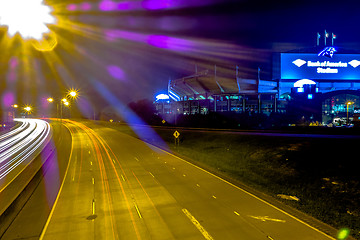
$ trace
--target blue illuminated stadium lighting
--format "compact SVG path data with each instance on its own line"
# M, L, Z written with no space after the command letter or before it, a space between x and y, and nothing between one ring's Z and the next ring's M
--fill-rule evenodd
M304 88L300 87L298 88L297 89L298 94L299 93L303 93L304 92Z
M156 101L167 100L169 100L169 95L165 94L158 94L156 97Z
M294 87L303 88L303 85L312 85L317 83L312 80L306 79L302 79L300 80L299 80L294 83Z
M307 97L309 99L313 99L313 94L308 94Z
M176 101L180 101L180 99L179 95L170 90L167 92L169 93L169 97L173 100Z

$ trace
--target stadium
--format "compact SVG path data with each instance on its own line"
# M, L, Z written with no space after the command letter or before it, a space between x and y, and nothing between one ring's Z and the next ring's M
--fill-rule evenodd
M305 119L309 122L315 122L325 125L332 125L337 126L355 124L359 121L360 105L360 54L354 51L325 45L306 49L299 49L291 51L275 53L272 62L272 79L261 79L259 73L257 79L241 79L237 65L231 70L215 66L211 69L195 73L192 75L169 81L167 94L163 94L156 99L155 103L158 114L163 116L167 114L208 114L212 112L230 112L254 114L264 114L269 116L273 113L290 114L298 119Z

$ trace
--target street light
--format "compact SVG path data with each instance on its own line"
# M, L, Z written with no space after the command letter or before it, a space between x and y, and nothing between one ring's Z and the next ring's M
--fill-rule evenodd
M59 103L60 105L60 119L62 119L63 111L63 105L67 106L65 107L70 107L70 101L68 100L75 99L78 97L78 90L76 89L70 89L67 93L65 97L64 97L58 101L56 101L51 97L47 98L47 101L50 103L56 102L57 106L57 117L59 114L58 115L59 107Z
M77 94L77 92L75 91L70 91L69 94L72 98L76 98Z
M47 98L47 100L49 103L53 103L54 101L55 100L51 97ZM56 117L58 117L59 113L57 112L59 112L58 108L58 106L59 108L58 103L56 103Z
M30 105L26 105L23 109L27 114L28 116L32 111L32 107Z
M347 102L346 103L347 109L346 107L347 111L346 110L347 113L347 125L349 125L349 114L348 113L349 105L354 104L354 102L349 101Z
M19 106L17 104L13 104L12 106L11 104L12 110L12 117L14 120L15 116L15 111Z
M62 105L69 106L69 103L67 98L62 98L59 102L56 102L57 112L57 118L59 114L58 115L59 107L59 103L60 101L60 119L62 119ZM50 103L53 103L55 100L53 98L49 97L48 99L47 97L47 101Z
M78 95L79 97L78 90L76 89L70 89L67 94L67 96L68 96L72 99L77 99Z

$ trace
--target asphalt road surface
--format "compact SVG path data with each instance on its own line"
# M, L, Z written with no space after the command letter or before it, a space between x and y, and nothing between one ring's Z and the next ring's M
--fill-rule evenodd
M68 121L64 122L72 134L72 150L68 167L58 196L39 239L187 239L233 239L286 240L293 239L310 240L335 239L284 211L232 184L175 156L120 132L90 123Z
M19 172L17 167L4 178L8 183L0 192L0 208L7 210L0 215L0 238L5 240L16 239L38 239L45 224L57 195L68 164L71 144L71 136L67 129L58 122L51 125L53 137L44 147L40 154L36 151L18 166L23 170ZM15 173L16 178L11 177ZM61 152L56 150L61 148Z

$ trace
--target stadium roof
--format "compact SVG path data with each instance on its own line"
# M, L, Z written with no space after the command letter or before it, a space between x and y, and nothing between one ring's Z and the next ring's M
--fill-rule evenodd
M169 81L169 94L173 99L177 101L186 96L188 97L205 99L213 95L226 94L246 94L263 92L272 93L277 92L277 86L276 82L253 79L242 79L237 76L235 69L224 69L226 68L219 69L215 68L213 71L207 70L200 72L198 72L192 75Z

